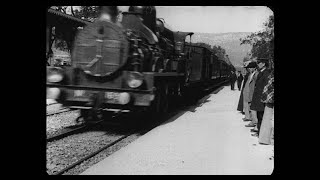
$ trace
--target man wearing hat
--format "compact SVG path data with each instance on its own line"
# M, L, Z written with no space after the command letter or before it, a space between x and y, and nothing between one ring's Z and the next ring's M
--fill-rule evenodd
M255 86L252 98L252 104L251 102L250 109L256 111L257 111L257 115L258 123L257 121L258 134L253 135L258 137L259 133L261 124L264 111L265 107L263 102L261 102L261 100L263 89L267 83L268 81L268 77L270 73L268 69L267 68L269 63L269 59L265 58L258 58L257 61L258 71L259 73L256 80L255 85Z
M253 61L250 66L251 70L252 73L251 73L249 81L249 88L248 99L247 99L249 107L251 118L252 121L247 125L244 126L248 127L256 127L258 121L257 116L257 112L254 110L253 110L250 108L254 91L255 87L256 80L259 73L257 69L257 63L254 61ZM258 130L255 128L257 130L252 130L250 131L255 132Z
M245 126L247 127L254 127L257 121L255 117L251 116L255 114L251 114L250 111L250 104L252 100L252 96L254 88L255 78L257 73L255 71L257 66L256 62L252 61L246 65L245 68L248 69L250 74L249 73L248 79L244 85L243 92L243 105L245 113L245 118L242 120L247 121L253 121L248 125ZM250 125L252 126L249 126Z
M243 97L243 93L244 87L246 83L249 78L250 74L250 72L249 68L247 68L250 62L253 62L250 60L248 61L243 62L243 68L245 68L246 73L245 73L242 87L239 100L237 110L241 112L242 114L246 114L244 113L244 109L243 104L244 104ZM244 121L247 118L243 118Z

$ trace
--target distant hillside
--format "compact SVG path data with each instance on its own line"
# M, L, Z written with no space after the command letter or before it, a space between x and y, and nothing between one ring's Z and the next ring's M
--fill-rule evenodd
M212 45L218 45L225 49L227 54L228 54L230 60L234 66L242 66L243 58L246 56L247 52L250 52L252 46L248 45L241 45L240 47L240 38L243 38L252 33L248 32L235 32L233 33L195 33L192 37L192 42L203 42Z

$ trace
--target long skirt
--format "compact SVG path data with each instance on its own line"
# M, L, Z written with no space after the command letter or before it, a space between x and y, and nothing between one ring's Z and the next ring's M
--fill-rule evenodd
M248 107L250 107L248 102L244 101L243 102L243 107L245 114L245 119L251 119L250 110L250 108Z
M240 97L238 103L237 110L241 112L244 112L243 102L244 104L243 97L243 86L241 92Z
M274 115L274 111L273 104L267 104L266 103L264 112L260 129L259 134L259 142L265 144L269 144L273 143L271 141L273 133L273 126L272 122Z

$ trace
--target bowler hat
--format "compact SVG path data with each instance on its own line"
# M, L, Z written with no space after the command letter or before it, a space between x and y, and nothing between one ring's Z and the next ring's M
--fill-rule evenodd
M256 68L257 67L257 63L253 61L252 60L249 64L248 63L246 67L245 65L245 68Z
M270 62L269 61L269 59L267 58L257 58L257 63L261 62L266 63Z

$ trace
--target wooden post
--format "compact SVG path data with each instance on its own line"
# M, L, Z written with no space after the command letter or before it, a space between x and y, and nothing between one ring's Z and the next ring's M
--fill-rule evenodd
M51 53L52 39L52 25L48 24L47 23L46 30L46 51L47 57L46 59L47 63L50 58L49 66L50 64L51 66L51 60L50 56L47 55L50 53Z
M49 52L50 40L51 39L50 36L51 35L50 30L50 25L47 24L46 31L46 53L48 53Z

